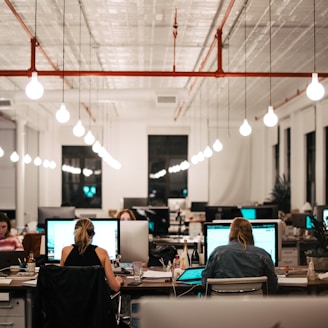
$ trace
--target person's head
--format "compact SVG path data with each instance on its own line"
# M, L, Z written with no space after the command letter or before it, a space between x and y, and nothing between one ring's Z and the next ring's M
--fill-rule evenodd
M10 235L11 227L11 223L10 219L5 212L0 212L0 237L1 239L6 238Z
M239 217L238 217L233 220L231 224L230 229L229 239L230 241L235 240L242 245L243 245L244 250L246 250L246 246L249 245L254 245L254 240L253 236L251 223L246 219Z
M121 220L136 220L134 213L133 214L132 210L128 209L124 209L118 212L120 213L117 214L117 218L119 218Z
M85 251L87 247L91 242L94 235L95 235L94 226L92 222L89 218L81 218L76 222L75 227L74 238L75 244L78 248L80 254L84 254Z

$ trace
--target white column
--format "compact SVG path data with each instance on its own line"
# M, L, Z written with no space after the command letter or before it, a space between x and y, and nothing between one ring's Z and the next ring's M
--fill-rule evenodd
M25 204L24 199L24 192L25 170L24 158L25 152L25 121L17 119L16 124L16 146L17 152L19 156L19 160L16 164L16 226L19 233L23 229L25 224L24 219Z

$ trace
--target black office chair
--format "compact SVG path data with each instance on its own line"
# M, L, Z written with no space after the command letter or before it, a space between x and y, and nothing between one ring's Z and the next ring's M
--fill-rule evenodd
M40 266L33 310L33 328L70 328L74 327L85 328L105 328L117 327L117 319L113 302L110 295L110 290L105 280L104 270L102 266L70 267L52 265Z

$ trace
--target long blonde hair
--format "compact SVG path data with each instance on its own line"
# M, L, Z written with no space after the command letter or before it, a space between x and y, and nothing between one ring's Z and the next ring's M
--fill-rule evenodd
M244 250L246 250L247 245L254 245L254 240L253 236L251 223L247 220L243 218L239 217L237 217L232 221L230 229L229 239L230 241L235 240L242 245Z
M89 218L81 218L76 222L74 236L75 244L77 247L80 255L84 254L86 249L90 243L90 238L92 238L95 234L94 230L94 226L92 222Z

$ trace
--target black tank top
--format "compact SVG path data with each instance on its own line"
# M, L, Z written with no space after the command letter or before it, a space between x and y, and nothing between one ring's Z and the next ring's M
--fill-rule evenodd
M90 244L83 255L79 255L78 249L74 244L72 250L69 254L64 264L66 266L85 266L102 265L95 250L98 247Z

